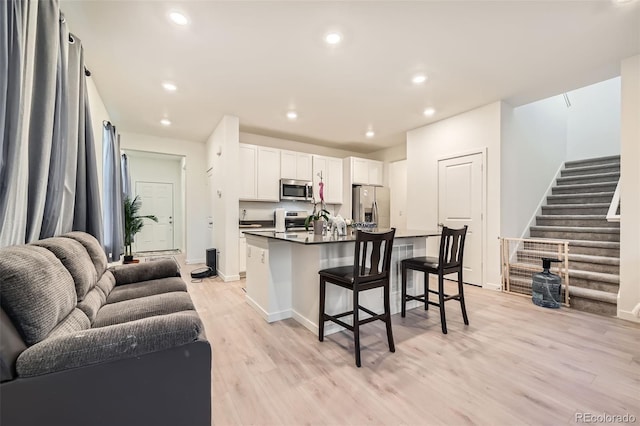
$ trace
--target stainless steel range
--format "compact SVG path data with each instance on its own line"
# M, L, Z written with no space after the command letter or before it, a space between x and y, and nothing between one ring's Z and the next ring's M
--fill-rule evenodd
M286 231L305 231L304 223L309 214L307 211L285 211L284 216L285 227ZM275 212L274 215L275 218Z

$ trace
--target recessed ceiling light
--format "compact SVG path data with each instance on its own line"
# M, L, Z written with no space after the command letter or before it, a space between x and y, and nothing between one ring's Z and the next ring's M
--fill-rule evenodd
M160 122L163 126L167 126L171 125L171 121L169 119L165 118L164 118L160 120Z
M412 78L412 82L415 84L420 84L424 83L427 79L427 76L423 74L417 74Z
M173 22L178 25L184 26L188 24L189 23L189 19L183 13L176 11L170 11L168 15L172 22Z
M331 32L333 33L330 33L325 36L325 40L328 44L335 45L341 42L342 40L342 35L336 32Z
M167 91L169 92L173 92L177 90L177 86L173 83L167 81L162 83L162 87Z
M295 120L298 116L296 112L294 111L288 111L286 115L288 119L293 120Z
M433 116L435 113L436 112L434 108L428 108L423 111L423 114L428 117Z
M372 130L368 130L365 134L365 135L367 138L371 138L375 136L375 132Z

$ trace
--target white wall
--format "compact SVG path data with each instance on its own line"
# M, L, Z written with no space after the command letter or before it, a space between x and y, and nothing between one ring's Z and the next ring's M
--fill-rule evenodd
M483 245L485 261L483 267L483 287L500 289L500 257L498 237L500 233L500 180L501 112L502 106L499 101L468 112L407 132L407 196L408 200L407 225L409 229L437 229L438 217L438 174L437 161L443 158L464 153L477 152L486 148L487 153L485 167L487 182L487 193L485 197L486 212ZM434 246L428 241L431 251Z
M621 140L621 207L620 248L621 252L620 265L620 285L618 301L618 316L625 319L640 322L638 315L631 314L633 310L640 302L640 170L640 55L622 60L621 67L622 91Z
M620 76L612 79L601 82L572 91L567 94L572 105L568 110L567 135L567 149L566 160L576 160L620 154L621 81Z
M209 214L206 180L206 148L204 144L198 142L157 137L132 133L122 132L121 137L121 149L126 149L184 156L186 165L185 194L186 201L185 210L185 216L186 230L185 241L186 263L205 263L205 250L209 245L207 218Z
M520 237L527 234L530 223L555 176L565 160L568 111L562 95L550 98L515 108L503 103L502 118L501 175L501 237Z
M96 155L96 161L98 177L100 198L100 203L102 203L103 179L103 121L111 121L110 116L98 91L93 78L88 77L86 78L88 99L91 116L91 124L94 136Z
M358 156L362 157L361 153L311 144L295 141L265 136L244 132L240 132L239 139L241 143L250 144L288 150L313 154L340 158L344 158L350 156Z
M387 169L388 181L388 185L390 189L390 226L399 229L407 229L407 160L402 160L389 163Z
M126 150L129 162L129 167L131 179L132 190L137 196L136 186L136 182L146 182L167 183L172 184L173 190L173 216L174 242L173 247L185 251L184 238L184 203L182 177L182 164L184 157L162 154L150 154L138 151Z
M213 245L218 251L218 274L225 281L239 280L239 233L238 229L239 217L239 180L240 174L238 165L239 159L239 117L225 115L220 121L206 143L207 161L207 169L211 169L209 173L209 181L211 197L210 204L213 220Z

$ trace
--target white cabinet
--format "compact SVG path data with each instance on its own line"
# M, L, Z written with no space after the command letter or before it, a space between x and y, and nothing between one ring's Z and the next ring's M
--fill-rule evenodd
M263 147L252 145L240 144L239 149L239 165L241 173L239 196L239 200L275 201L279 201L280 156L280 150L273 148Z
M369 185L374 185L383 186L383 162L371 160L369 160L368 169Z
M240 186L239 191L239 199L244 200L255 200L257 197L257 146L240 144L239 149Z
M247 247L246 238L245 238L243 233L241 233L241 237L239 239L239 272L241 273L246 272L247 260Z
M351 157L351 176L353 185L374 185L383 186L383 162L379 161L364 159L355 157Z
M279 197L280 160L280 150L274 148L258 147L257 188L257 199L261 201L270 201L279 202Z
M302 153L291 151L285 151L281 151L280 177L284 179L293 179L311 181L312 179L312 158L311 154Z
M342 160L337 158L313 155L313 186L315 199L319 202L319 194L317 194L319 188L318 184L320 180L319 175L321 173L324 184L324 199L326 204L343 204L343 167Z

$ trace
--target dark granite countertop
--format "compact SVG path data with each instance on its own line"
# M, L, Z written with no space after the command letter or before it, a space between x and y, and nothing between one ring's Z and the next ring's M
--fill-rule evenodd
M354 233L346 236L333 236L327 233L327 235L317 235L312 232L303 231L278 233L271 231L247 230L243 230L244 235L248 235L273 239L308 245L313 244L323 244L332 243L353 242L356 238ZM395 239L402 238L426 237L433 236L438 236L441 234L436 230L401 230L396 230ZM377 229L373 232L383 232L389 229Z

